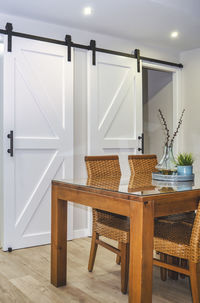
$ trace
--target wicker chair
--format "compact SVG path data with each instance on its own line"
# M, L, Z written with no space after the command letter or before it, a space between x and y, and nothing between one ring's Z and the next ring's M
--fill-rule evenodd
M154 250L161 252L164 256L169 255L178 259L187 260L189 264L188 268L184 268L181 266L177 266L169 264L168 265L166 256L162 263L162 261L154 259L154 265L169 269L188 276L190 277L191 287L192 293L193 303L200 303L200 202L198 208L196 215L193 225L179 222L174 224L169 224L162 222L157 221L155 224L154 245Z
M140 175L142 180L144 180L143 174L145 174L149 177L152 173L157 171L155 167L156 167L157 163L157 156L153 154L150 155L130 155L129 154L128 159L132 177L133 176L137 175L137 179L138 181L140 177ZM170 223L172 224L180 222L185 222L185 223L193 225L194 220L195 216L195 212L191 211L193 212L189 212L177 215L173 215L161 217L159 219L160 222L166 223Z
M130 228L128 219L126 217L104 211L93 209L93 223L92 240L89 261L88 268L89 272L92 272L95 260L98 245L102 246L117 254L118 258L117 263L121 263L121 290L123 294L127 293L128 280L129 266L129 242L130 234L129 232ZM88 185L100 187L114 190L118 190L119 185L120 181L121 173L118 156L86 156L85 159L88 176ZM114 240L118 242L118 249L98 238L101 236Z
M157 156L155 155L129 155L128 158L130 168L131 172L132 186L139 187L145 186L145 187L149 186L149 189L151 189L150 185L152 181L152 172L158 171L155 168L157 164ZM184 220L190 222L191 222L191 216L189 213L188 219L186 214L182 215L176 215L164 217L157 219L155 219L169 224L173 224L179 221ZM174 264L178 264L176 263L180 261L176 258L172 258L161 253L160 254L160 259L164 261L167 257L169 263ZM160 272L161 280L166 282L167 276L167 270L161 267ZM178 277L178 276L176 272L169 270L168 273L169 277L177 281ZM180 277L184 278L184 274Z
M152 172L155 172L156 170L155 166L157 165L157 156L153 154L151 155L130 155L128 156L128 160L131 172L131 176L129 184L129 189L130 187L134 188L134 185L137 189L138 187L142 188L144 185L144 188L151 184L152 180ZM161 269L161 280L165 281L166 280L167 270L162 268ZM160 255L160 260L164 259L165 255L164 256L161 252ZM131 187L130 185L131 182Z
M151 173L156 171L155 165L156 167L157 163L157 156L152 154L153 155L129 155L128 158L130 168L132 177L136 176L138 177L134 179L140 180L137 183L141 180L145 180L144 179L143 175L145 174L148 180ZM173 224L181 222L192 226L194 221L195 216L195 212L190 212L182 214L167 216L156 219L160 222L169 224ZM174 257L164 255L160 252L160 259L165 261L167 257L169 263L173 264L177 264L179 263L179 259ZM177 273L170 270L168 272L169 277L175 280L179 278ZM161 278L164 282L165 281L167 277L167 272L165 269L161 268ZM185 260L181 260L181 262L183 266L187 266L187 262ZM182 278L186 277L182 274L181 275L181 279Z

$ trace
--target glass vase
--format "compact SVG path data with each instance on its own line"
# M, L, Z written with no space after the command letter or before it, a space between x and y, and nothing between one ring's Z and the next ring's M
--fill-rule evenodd
M160 173L167 175L171 175L175 173L177 170L173 153L173 146L169 146L165 145L164 150L163 156L161 160L156 167Z

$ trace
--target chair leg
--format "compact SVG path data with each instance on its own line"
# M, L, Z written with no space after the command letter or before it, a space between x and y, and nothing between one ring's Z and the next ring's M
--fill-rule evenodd
M96 239L99 239L99 234L94 231L93 231L91 243L90 256L89 258L88 269L89 272L92 272L95 260L98 244L96 243Z
M169 264L178 265L179 263L179 258L170 256L167 256L167 259ZM178 280L178 273L174 271L170 270L168 270L168 277L174 280Z
M190 277L191 287L192 293L193 303L200 303L200 263L197 263L189 262Z
M167 269L161 267L160 270L160 276L162 281L166 281L167 277ZM160 260L166 263L167 261L167 255L162 253L160 253Z
M186 268L187 268L187 260L183 259L181 259L181 267ZM180 274L180 278L184 279L185 277L185 275L184 274Z
M116 257L116 262L119 266L121 262L121 258L118 254ZM121 250L121 245L119 241L118 244L118 249Z
M124 294L128 293L127 292L128 285L129 267L129 244L121 243L121 292Z

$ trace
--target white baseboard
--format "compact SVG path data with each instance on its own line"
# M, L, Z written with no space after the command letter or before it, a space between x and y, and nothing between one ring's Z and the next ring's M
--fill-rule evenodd
M73 239L81 238L90 236L89 229L87 228L83 229L75 230L73 232Z

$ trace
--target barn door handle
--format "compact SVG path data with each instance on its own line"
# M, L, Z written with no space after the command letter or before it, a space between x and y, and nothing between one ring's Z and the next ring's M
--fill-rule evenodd
M10 132L7 136L8 139L10 139L10 148L6 151L11 155L9 156L13 157L13 131L10 131Z
M138 136L138 139L141 140L141 147L138 148L138 152L139 151L143 152L141 153L144 154L144 135L142 132L141 136Z

